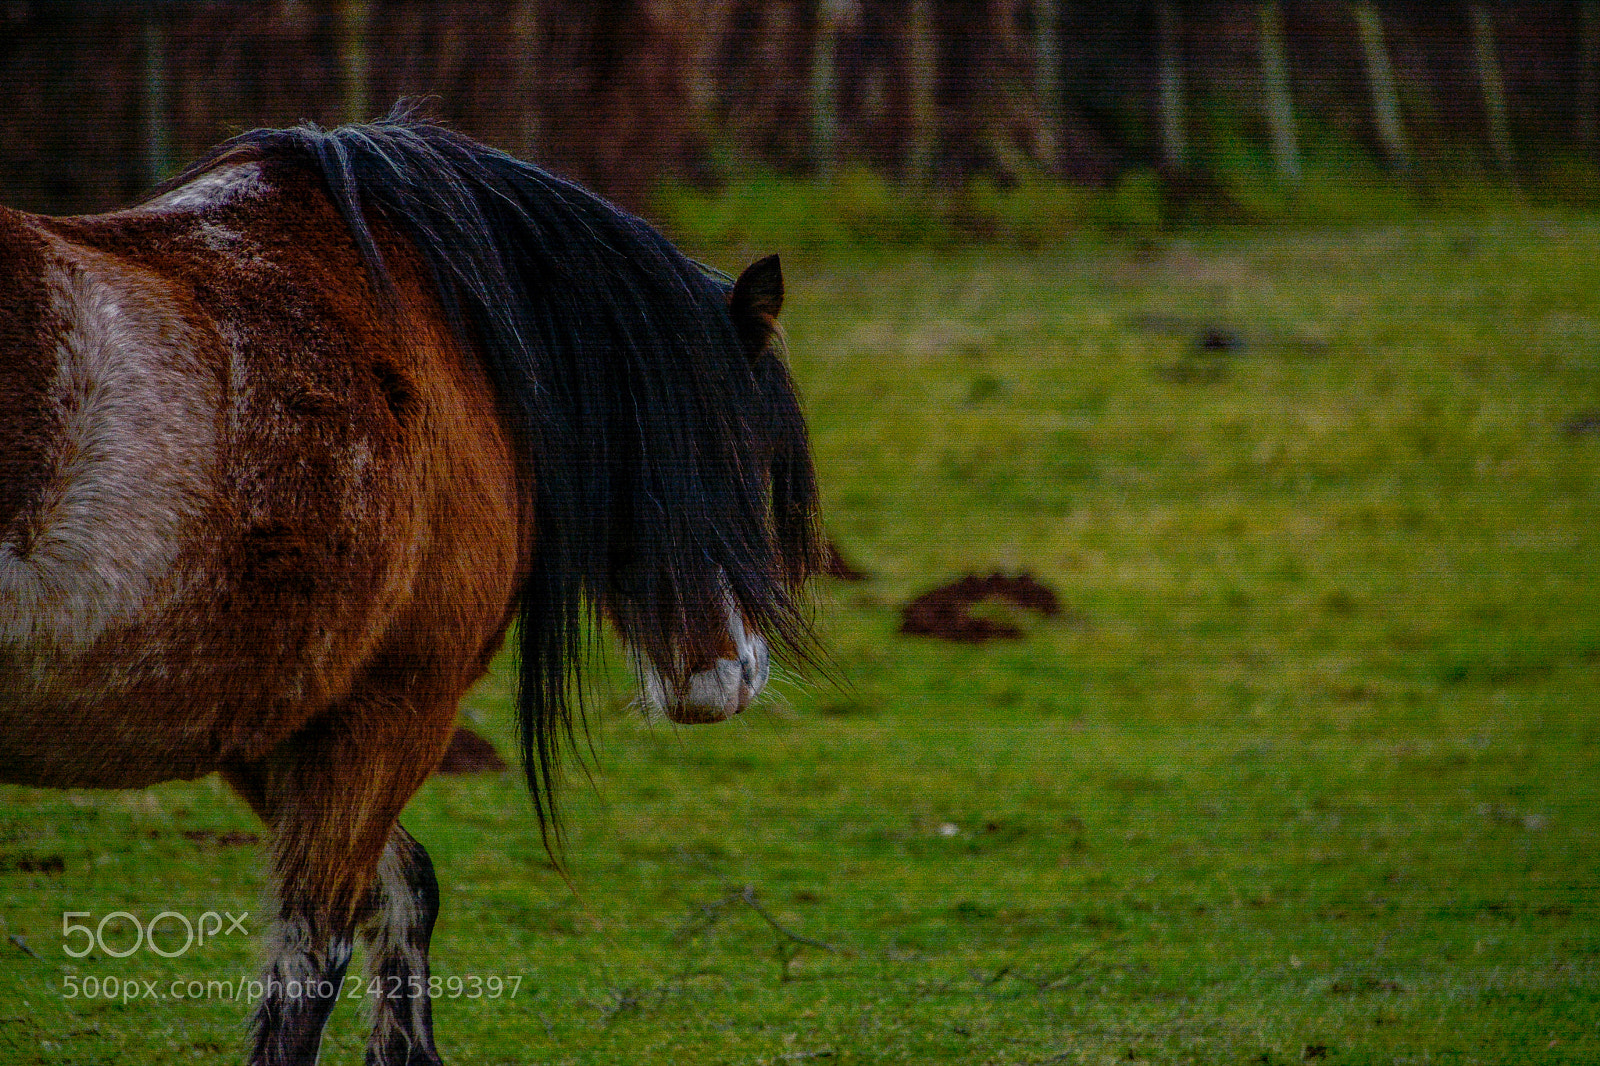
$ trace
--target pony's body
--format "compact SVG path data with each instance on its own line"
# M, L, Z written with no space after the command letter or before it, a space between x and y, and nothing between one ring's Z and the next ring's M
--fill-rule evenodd
M393 988L422 977L438 892L426 854L395 820L448 746L457 702L520 617L522 738L539 816L552 816L554 773L585 610L603 610L636 648L650 698L678 720L713 720L741 710L766 678L765 630L797 636L789 595L816 562L814 491L794 395L767 346L781 293L775 262L759 264L731 288L684 261L641 223L546 175L456 136L401 120L341 131L262 131L235 140L143 206L114 215L55 220L0 210L0 781L59 787L129 787L220 771L273 830L280 908L252 1061L313 1062L333 996L307 990L339 983L356 933L366 937L369 970ZM435 1062L426 996L377 1001L369 1062Z
M16 533L0 546L0 596L11 604L0 664L0 777L45 786L125 787L256 764L338 704L354 699L393 701L387 714L370 716L396 730L394 754L424 777L442 749L432 750L460 695L481 672L509 622L529 529L510 440L483 369L456 342L415 256L401 240L383 241L401 315L381 314L353 241L312 175L247 166L201 196L186 190L124 215L70 221L0 215L0 261L27 264L46 327L8 345L8 367L32 378L5 384L6 427L47 443L50 458L8 480ZM19 343L31 346L39 358L17 361Z

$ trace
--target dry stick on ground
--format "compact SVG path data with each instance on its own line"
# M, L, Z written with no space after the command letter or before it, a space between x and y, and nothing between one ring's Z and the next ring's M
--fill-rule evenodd
M834 954L843 954L840 949L823 942L797 934L783 926L757 902L753 886L745 885L740 894L741 900L767 922L780 936L774 950L780 962L780 982L787 982L791 979L789 968L791 962L798 952L798 947L790 947L791 942L796 945L813 947Z
M779 936L774 951L780 963L780 982L786 983L791 980L790 965L800 946L808 946L834 954L852 956L856 953L794 932L781 924L759 903L753 886L746 885L739 889L731 890L722 898L706 904L699 904L700 916L686 921L673 936L675 940L681 941L704 932L720 921L728 906L742 902L764 920Z
M738 889L730 889L726 895L709 903L697 904L700 914L685 921L674 934L673 940L680 943L707 930L719 923L731 905L743 903L764 920L779 936L774 952L780 962L780 983L786 983L792 979L788 968L802 946L808 946L833 954L854 958L858 953L851 949L838 947L794 932L783 925L757 901L755 887L747 884ZM1032 985L1041 992L1067 987L1092 958L1126 941L1123 935L1091 946L1066 967L1042 978L1015 974L1016 979ZM974 972L972 976L980 986L991 987L1012 972L1012 966L1001 967L992 977L984 978Z
M1066 967L1041 976L1037 976L1015 971L1010 964L1002 966L991 975L985 976L980 971L970 970L969 975L980 988L992 988L1008 977L1031 986L1040 993L1068 988L1082 979L1077 976L1092 959L1127 940L1127 936L1121 936L1092 945Z
M1042 979L1028 979L1041 992L1070 987L1073 981L1090 960L1108 950L1125 942L1129 937L1120 936L1107 941L1092 945L1066 968Z

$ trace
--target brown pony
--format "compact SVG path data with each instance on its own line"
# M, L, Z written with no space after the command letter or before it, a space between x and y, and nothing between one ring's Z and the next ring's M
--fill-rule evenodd
M357 935L384 989L427 989L427 949L439 899L431 861L396 819L447 748L457 704L516 621L523 761L546 842L558 841L553 793L562 752L571 744L593 619L607 616L632 647L649 704L676 721L716 721L741 711L768 679L768 639L802 654L809 645L797 592L820 562L813 472L799 405L773 343L783 284L775 256L754 264L734 283L685 258L647 224L532 166L399 112L371 126L254 131L228 142L131 211L59 220L0 210L0 781L56 787L132 787L219 771L272 830L278 908L250 1062L312 1064ZM378 999L368 1063L436 1063L428 999L410 993Z

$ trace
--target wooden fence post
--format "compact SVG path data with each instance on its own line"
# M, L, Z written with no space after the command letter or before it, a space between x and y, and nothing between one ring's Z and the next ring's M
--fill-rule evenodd
M906 167L909 179L917 185L926 184L930 178L938 139L937 92L938 60L938 43L934 33L930 0L910 0L907 58L910 87L911 141Z
M1059 43L1058 39L1060 11L1056 0L1034 0L1035 31L1035 61L1036 93L1040 118L1038 154L1047 173L1055 174L1058 170L1063 100Z
M168 72L164 26L156 2L147 2L142 7L142 28L143 106L145 130L145 158L147 183L154 185L168 177L172 167L169 99L167 90Z
M1293 104L1287 66L1287 57L1280 8L1276 0L1265 0L1260 4L1258 15L1259 49L1263 75L1265 113L1271 132L1274 161L1281 180L1298 186L1302 175L1293 111Z
M1471 2L1469 8L1472 30L1474 58L1483 98L1491 157L1495 167L1502 175L1510 175L1514 166L1512 145L1508 125L1505 92L1496 53L1493 24L1486 5L1480 2Z
M1383 37L1381 17L1369 0L1360 0L1351 6L1364 56L1373 103L1376 127L1386 155L1394 169L1406 174L1411 168L1411 157L1402 125L1395 83Z
M1597 65L1600 61L1600 3L1595 0L1582 0L1581 12L1579 51L1580 63L1577 108L1576 134L1582 148L1592 154L1600 142L1600 104L1596 101L1600 93L1600 81L1597 77Z
M1186 169L1188 158L1184 113L1181 32L1179 16L1171 0L1158 0L1157 11L1160 128L1164 163L1172 170Z
M341 0L338 6L339 42L342 82L342 111L346 122L361 122L369 119L367 88L369 69L369 44L370 0Z

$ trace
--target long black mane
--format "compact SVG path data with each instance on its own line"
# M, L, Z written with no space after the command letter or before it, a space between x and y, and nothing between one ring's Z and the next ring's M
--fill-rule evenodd
M719 606L730 591L747 618L780 647L806 656L812 646L798 591L819 560L816 491L804 425L788 373L773 352L747 352L728 311L729 282L681 254L651 226L567 181L398 109L387 120L328 131L311 125L246 133L222 145L168 185L172 187L245 149L268 161L298 161L319 171L381 294L394 291L368 217L373 213L404 231L430 266L442 303L463 340L482 355L521 450L522 473L533 494L535 533L530 575L520 592L518 716L524 768L546 842L561 839L555 804L557 768L582 719L582 672L593 615L604 607L635 646L670 664L675 636L723 625Z

